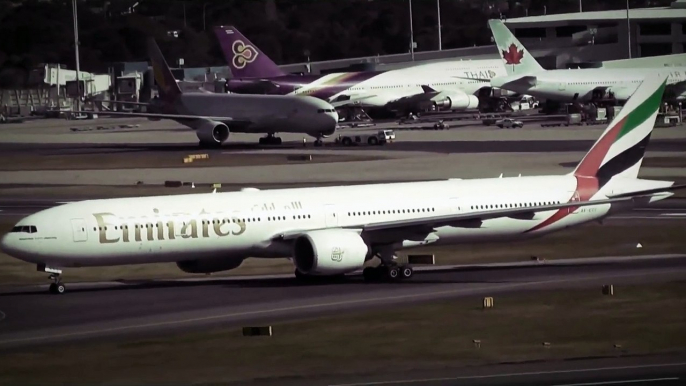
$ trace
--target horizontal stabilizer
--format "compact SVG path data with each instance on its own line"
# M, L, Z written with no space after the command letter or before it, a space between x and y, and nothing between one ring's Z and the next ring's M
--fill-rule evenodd
M686 184L682 184L680 185L674 185L666 187L630 192L623 193L614 195L610 195L609 198L624 198L631 197L629 198L650 196L661 193L672 192L677 190L686 189Z

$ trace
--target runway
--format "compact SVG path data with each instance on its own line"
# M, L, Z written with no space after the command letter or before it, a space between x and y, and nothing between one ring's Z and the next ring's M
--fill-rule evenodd
M686 254L625 258L576 259L559 261L436 268L420 271L410 281L395 283L365 283L358 274L337 282L302 286L289 275L253 278L219 278L79 284L68 285L68 293L62 296L48 296L45 286L0 288L0 309L5 317L0 323L0 349L76 340L141 334L145 335L216 326L238 326L248 323L271 323L282 320L357 310L409 304L456 297L474 297L476 303L481 296L504 296L511 292L577 287L600 287L603 283L616 285L682 279L686 273Z

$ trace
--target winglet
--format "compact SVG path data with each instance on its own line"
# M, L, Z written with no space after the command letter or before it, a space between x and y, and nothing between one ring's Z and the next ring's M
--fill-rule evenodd
M177 96L183 94L177 83L159 47L153 38L149 38L147 42L148 48L148 54L152 65L154 77L157 84L160 96L164 101L173 101Z

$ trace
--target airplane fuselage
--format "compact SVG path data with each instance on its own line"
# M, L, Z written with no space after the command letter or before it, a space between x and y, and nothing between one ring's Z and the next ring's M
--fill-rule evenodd
M275 237L284 232L347 228L351 229L372 222L402 220L469 212L572 202L581 199L602 199L616 188L608 187L599 191L586 191L573 175L559 176L435 181L425 182L235 192L158 197L128 198L86 201L58 206L27 217L16 226L35 226L36 233L11 232L6 235L3 244L5 251L26 261L60 267L99 266L125 264L137 264L217 258L241 260L247 257L288 257L293 254L290 244L278 241ZM396 247L400 249L431 244L445 244L526 239L602 218L612 209L608 204L585 207L538 212L529 217L504 217L485 221L479 224L466 223L407 234ZM372 246L384 240L369 240Z
M349 98L361 106L384 107L398 99L424 94L422 86L428 86L442 93L466 96L474 95L480 89L490 87L489 81L464 78L488 79L499 76L505 75L505 69L500 60L475 60L473 61L448 61L415 66L398 70L334 73L322 75L286 75L278 77L254 79L232 79L227 82L228 91L239 93L255 93L289 95L304 95L316 97L331 102L345 100Z
M234 121L225 121L232 131L249 133L278 132L305 133L313 135L320 133L330 134L335 132L338 117L330 104L316 98L307 98L261 95L203 94L181 94L174 102L173 107L178 113L208 116L227 116L232 117ZM234 123L239 121L252 122L248 125Z
M524 75L518 74L495 78L491 81L494 87L499 87L515 92L532 95L541 99L550 99L562 101L588 101L594 99L594 91L611 91L617 100L627 100L642 82L647 73L663 74L668 76L668 86L673 86L686 81L686 67L665 67L653 69L583 69L551 70L527 75L536 78L531 81L516 81ZM674 98L683 100L686 95L682 95L682 91L678 91Z

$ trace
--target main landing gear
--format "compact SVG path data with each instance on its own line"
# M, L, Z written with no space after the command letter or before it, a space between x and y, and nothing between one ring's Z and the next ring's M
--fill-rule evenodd
M280 145L282 144L282 140L280 137L276 137L274 133L270 133L265 137L263 137L259 139L259 144L262 145Z
M375 267L366 267L363 271L364 280L370 282L376 282L384 280L397 281L410 278L413 276L414 272L411 266L407 265L403 265L387 266L383 264Z
M50 284L49 289L50 294L62 294L66 292L66 287L61 281L61 277L62 271L58 269L51 268L41 264L37 265L37 270L40 271L45 272L50 274L49 279L54 282Z
M363 276L366 281L370 282L386 280L393 281L397 281L410 278L413 276L414 272L410 265L399 265L396 261L397 257L388 252L383 252L377 255L382 263L375 267L368 267L363 270Z

